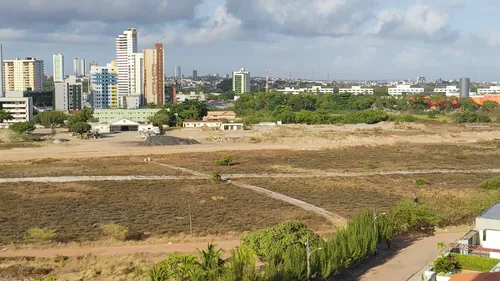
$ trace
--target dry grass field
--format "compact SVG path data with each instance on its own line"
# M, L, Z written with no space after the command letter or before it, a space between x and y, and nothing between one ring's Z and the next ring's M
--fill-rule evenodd
M127 227L133 231L149 233L154 237L183 235L189 235L189 205L192 212L193 234L197 236L214 235L226 235L233 232L235 236L245 231L252 231L290 220L302 221L310 225L313 229L320 230L331 227L326 219L280 201L265 197L248 190L225 184L214 184L207 180L193 181L162 181L88 182L47 184L41 183L18 183L0 184L0 244L22 242L26 230L32 227L47 227L56 230L57 235L55 239L60 242L97 240L102 238L100 224L117 224Z

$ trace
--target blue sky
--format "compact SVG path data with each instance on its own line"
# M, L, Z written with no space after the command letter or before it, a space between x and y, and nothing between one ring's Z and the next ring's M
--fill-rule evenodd
M500 81L500 4L497 0L228 0L86 0L83 5L81 1L67 0L5 0L0 19L0 43L4 44L4 59L32 56L45 60L46 73L52 72L52 54L64 53L67 73L72 71L72 58L78 57L104 65L114 58L115 37L128 27L137 27L138 33L139 49L150 48L157 42L165 43L165 68L167 75L173 75L174 65L181 65L185 75L191 75L193 69L197 69L199 74L216 73L225 74L244 66L255 76L264 76L267 68L274 77L296 77L326 79L329 73L330 79L413 79L422 75L431 78L452 79L465 76L484 81Z

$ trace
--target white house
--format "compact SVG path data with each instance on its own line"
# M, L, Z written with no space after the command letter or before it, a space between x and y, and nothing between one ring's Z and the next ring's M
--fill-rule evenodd
M184 128L210 128L227 131L225 130L239 130L243 129L243 123L219 122L221 121L209 121L189 120L184 120L183 125Z
M360 86L353 86L350 88L343 88L339 89L339 93L350 93L355 95L362 94L374 94L374 90L371 88L363 88Z
M332 88L324 88L321 86L313 86L310 88L300 88L290 87L286 87L283 89L279 89L276 91L283 93L292 94L311 93L322 93L320 94L334 93L334 89Z
M482 96L486 94L500 94L500 86L490 86L490 88L482 88L478 89L477 94L478 95Z
M460 96L460 88L459 88L456 86L448 86L445 88L436 88L434 89L434 93L442 93L449 97L456 97Z
M420 94L424 93L425 89L423 88L412 88L411 85L397 85L397 87L395 88L389 88L388 91L389 95L393 96L397 95L410 94Z
M178 103L181 103L189 100L198 101L206 101L207 99L206 95L202 92L197 93L193 91L189 92L191 93L186 93L186 94L182 92L177 93L176 96Z
M98 131L99 133L122 132L127 132L131 131L136 132L145 132L149 131L154 132L159 132L159 128L153 126L149 124L142 124L136 121L130 119L124 118L118 118L107 122L103 122L91 123L92 129L94 131Z
M476 224L475 229L466 234L458 243L450 244L450 248L455 251L458 250L463 254L472 254L487 255L492 258L500 259L500 203L498 203L476 218Z

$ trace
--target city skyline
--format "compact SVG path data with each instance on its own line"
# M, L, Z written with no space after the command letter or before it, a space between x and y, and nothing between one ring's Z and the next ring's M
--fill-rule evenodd
M296 0L285 6L290 1L276 0L247 2L239 0L190 0L181 2L170 0L161 5L156 1L144 1L143 8L137 9L138 2L121 8L120 13L106 18L101 10L91 20L87 14L92 5L81 6L74 3L58 4L59 17L45 17L51 10L55 0L44 0L41 9L25 9L25 0L6 4L11 13L0 20L0 42L4 44L4 60L19 57L36 57L48 63L54 54L61 53L67 58L78 57L92 58L102 66L114 58L114 42L116 35L127 28L136 27L141 37L138 47L139 51L158 42L165 45L165 74L173 77L173 66L180 65L187 70L197 69L199 73L229 73L243 66L257 76L264 76L267 68L271 77L288 77L292 71L293 77L340 80L413 79L418 76L449 79L465 76L475 80L500 81L500 66L490 63L500 58L500 28L495 13L500 7L500 3L491 0L469 1L457 0L439 1L435 0L421 1L369 0L339 1L333 0L329 2ZM47 63L46 74L52 73L51 65ZM70 73L70 63L66 63L65 73ZM74 11L74 17L69 17L65 11ZM20 20L30 18L29 23Z

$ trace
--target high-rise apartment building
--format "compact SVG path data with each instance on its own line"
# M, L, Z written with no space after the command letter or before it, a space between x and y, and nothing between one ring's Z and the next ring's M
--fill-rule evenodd
M132 90L132 94L138 96L141 105L143 103L144 87L144 53L135 53L134 56L134 71L133 73L134 87Z
M157 43L155 45L155 49L148 49L144 50L144 69L143 73L144 81L144 103L164 104L165 102L164 72L164 53L163 44Z
M5 93L5 97L0 97L0 110L4 110L8 112L14 118L11 120L3 120L3 123L13 123L31 121L33 117L33 97L25 97L23 91L8 91Z
M90 71L91 89L92 100L93 108L99 109L112 108L118 108L118 69L115 60L105 66L98 66L92 67Z
M86 76L87 72L85 71L87 70L86 67L86 59L80 59L80 73L79 71L80 76Z
M56 54L58 55L53 55L53 76L54 82L60 82L64 81L65 77L64 76L64 56L61 54Z
M78 58L74 58L73 61L73 75L75 76L79 76L79 60Z
M126 30L116 38L116 65L118 73L118 92L119 96L124 96L131 95L136 88L135 74L135 66L136 56L133 54L137 53L137 32L135 28L130 28ZM123 106L123 103L118 106Z
M3 63L4 91L30 91L39 92L43 91L43 83L45 78L44 73L44 64L43 60L38 60L35 58L28 57L23 60L19 59L13 60L5 60Z
M182 70L181 66L175 66L174 72L175 71L174 77L177 79L181 79L182 77Z
M197 70L193 70L193 78L195 81L198 77L198 71Z
M250 92L250 73L245 70L245 68L241 68L239 72L233 72L233 90L235 94L240 94L248 92Z
M70 76L62 82L58 82L54 83L55 91L55 100L54 109L59 111L78 110L82 110L82 99L83 85L81 82L77 82L76 76Z

